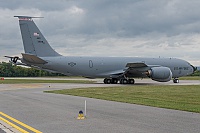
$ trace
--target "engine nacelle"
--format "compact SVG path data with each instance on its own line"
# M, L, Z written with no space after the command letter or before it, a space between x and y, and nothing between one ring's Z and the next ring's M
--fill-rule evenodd
M170 69L167 67L155 67L151 68L151 69L147 71L147 76L151 78L153 80L160 82L166 82L170 81L172 77L172 73Z

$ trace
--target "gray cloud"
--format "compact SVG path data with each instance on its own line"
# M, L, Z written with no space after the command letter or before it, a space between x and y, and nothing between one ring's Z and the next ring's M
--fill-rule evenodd
M43 0L39 1L31 0L27 1L23 0L14 1L10 0L5 1L1 0L0 3L0 10L1 14L0 19L0 37L1 47L0 56L9 55L19 55L19 53L23 52L23 48L18 23L16 18L13 18L14 15L19 15L42 16L46 18L42 19L34 19L34 20L54 49L64 55L109 56L126 56L171 57L176 57L185 59L196 65L200 65L199 57L200 57L199 49L200 37L200 7L200 1L193 0L189 1L185 0L133 0L99 0L95 1L91 0L63 0L53 1ZM1 60L5 60L4 58L0 58Z

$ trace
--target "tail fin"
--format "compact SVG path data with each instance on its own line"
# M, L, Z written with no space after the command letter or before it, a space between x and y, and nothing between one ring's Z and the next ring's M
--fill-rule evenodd
M33 18L38 18L38 17L20 16L13 16L19 18L19 23L21 31L22 38L24 47L25 53L34 55L42 57L55 56L60 56L60 54L59 54L54 50L52 48L42 34L32 19Z

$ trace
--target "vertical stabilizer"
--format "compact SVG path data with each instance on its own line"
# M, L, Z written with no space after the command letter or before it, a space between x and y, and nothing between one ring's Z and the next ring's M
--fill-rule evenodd
M24 47L25 53L30 54L31 54L42 57L55 56L60 56L60 54L59 54L54 50L52 48L42 34L32 19L33 18L40 18L38 17L20 16L13 16L19 18L19 23L21 31L22 38Z

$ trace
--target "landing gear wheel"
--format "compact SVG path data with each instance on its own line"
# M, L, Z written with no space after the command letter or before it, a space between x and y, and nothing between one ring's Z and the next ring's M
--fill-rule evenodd
M128 82L128 80L126 79L120 79L120 84L127 84Z
M110 83L115 84L119 83L118 82L118 79L116 78L112 78L112 82Z
M107 84L107 78L106 78L103 80L104 84Z
M117 84L119 80L116 78L105 78L103 82L105 83L103 84ZM120 84L134 84L135 82L135 80L133 79L127 79L124 78L120 79Z
M134 84L135 82L135 80L133 79L129 79L128 82L130 84Z
M105 84L111 84L111 79L105 78L104 81Z
M174 78L173 81L175 83L179 83L179 79L178 78Z

